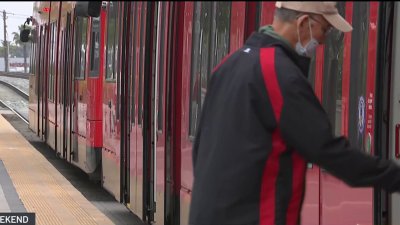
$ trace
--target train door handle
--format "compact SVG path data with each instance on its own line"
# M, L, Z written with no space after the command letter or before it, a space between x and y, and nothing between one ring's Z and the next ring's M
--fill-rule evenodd
M79 95L79 101L82 101L82 95Z
M108 103L108 107L111 108L111 100L109 100Z
M400 129L400 124L396 124L395 129L395 156L397 159L400 158L400 151L399 147L400 149L399 143L400 145L399 141Z

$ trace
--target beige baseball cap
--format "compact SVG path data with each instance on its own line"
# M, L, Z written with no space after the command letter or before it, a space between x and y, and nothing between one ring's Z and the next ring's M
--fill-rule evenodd
M336 6L336 2L294 2L296 1L291 2L287 2L277 1L275 6L278 8L285 8L301 12L311 13L318 14L322 15L333 27L343 32L348 32L352 31L352 27L338 12Z

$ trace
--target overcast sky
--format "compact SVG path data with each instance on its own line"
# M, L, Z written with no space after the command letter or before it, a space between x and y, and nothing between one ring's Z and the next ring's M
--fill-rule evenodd
M33 9L33 3L35 2L20 2L16 1L12 2L8 2L0 1L0 40L3 41L4 39L4 29L3 14L3 10L4 10L8 13L6 22L7 26L7 35L8 33L7 39L8 41L12 41L13 37L12 32L19 32L18 27L19 25L23 24L26 20L26 18L32 15Z

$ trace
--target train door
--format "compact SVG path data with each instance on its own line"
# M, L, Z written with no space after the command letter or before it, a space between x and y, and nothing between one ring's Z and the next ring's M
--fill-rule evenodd
M41 42L41 58L40 63L39 86L39 96L38 94L39 102L39 114L38 112L39 119L38 117L39 125L39 135L43 141L44 139L45 141L46 131L46 120L47 112L46 108L47 104L47 88L46 90L47 84L47 59L48 53L47 55L48 49L48 38L49 28L47 24L42 25Z
M131 63L129 88L130 122L128 129L130 133L129 140L129 171L128 184L130 195L130 206L135 213L144 220L152 221L154 211L152 198L150 199L151 192L150 188L155 187L150 183L153 181L151 165L151 145L149 145L150 117L149 109L151 110L150 102L151 92L151 57L154 49L150 48L152 42L151 29L153 28L151 16L154 3L142 2L136 2L131 5L131 39L132 45L130 61Z
M394 7L393 30L393 40L391 65L392 69L388 87L390 91L389 94L389 124L388 129L389 139L388 137L389 143L388 147L390 148L389 157L397 162L400 162L400 85L400 64L398 63L400 56L400 27L399 29L400 21L400 6L398 2L394 2ZM400 224L400 217L398 213L400 209L400 194L395 193L389 196L389 224Z
M69 105L69 100L72 93L70 86L70 76L72 75L71 71L72 57L72 44L71 40L73 39L72 32L72 26L71 13L67 13L66 19L66 23L64 31L63 48L62 64L63 64L60 78L60 107L60 137L61 139L59 143L60 149L60 153L64 159L68 159L69 156L68 151L69 130L68 126L69 112L68 108L70 104Z
M56 105L55 96L56 84L55 80L57 71L57 55L59 54L58 49L58 21L51 21L49 27L50 27L49 42L49 53L48 57L49 67L48 65L46 96L47 94L46 101L46 139L47 143L52 149L56 150L55 142L56 136ZM58 12L58 4L55 4L53 9Z
M38 71L36 79L37 101L37 120L36 118L37 124L37 128L36 132L39 137L42 137L42 133L41 135L42 129L42 104L41 100L42 96L42 87L43 77L44 71L43 73L44 60L38 60ZM45 28L42 24L38 29L38 41L39 39L38 46L38 54L37 52L38 59L42 59L44 56L44 32Z
M385 159L394 157L392 144L395 139L393 136L388 136L396 133L393 127L394 122L391 122L394 115L399 115L398 111L394 112L394 114L390 114L391 107L397 104L392 96L397 96L391 94L391 88L397 89L395 86L391 86L392 74L398 78L398 72L392 72L392 65L395 65L398 54L393 50L398 49L398 44L392 49L393 41L398 34L393 35L394 28L398 27L399 21L398 12L397 15L397 19L394 21L394 8L397 3L393 2L381 2L379 9L377 48L377 55L376 59L377 63L376 88L376 101L375 106L376 112L375 121L375 155ZM392 212L388 215L389 208L389 197L390 197L386 191L381 189L375 189L374 194L374 224L379 225L394 224L398 224L400 220L394 220ZM395 205L395 206L390 207L396 210L400 207ZM394 80L393 84L399 81ZM395 32L399 32L397 28ZM393 202L397 202L395 198Z
M39 136L39 130L38 122L39 124L38 116L39 110L38 112L39 107L38 92L38 83L39 71L40 65L39 67L40 59L39 61L40 47L40 43L41 35L40 37L41 27L36 25L36 26L32 31L32 38L33 36L32 45L32 50L31 65L29 70L31 74L30 73L29 80L29 128Z
M65 110L66 114L64 122L65 126L64 149L67 155L67 159L70 163L73 158L73 139L75 135L73 133L73 123L74 91L74 81L75 69L78 64L76 63L75 58L75 53L74 48L76 40L76 23L74 19L73 14L71 14L69 27L70 33L69 31L68 48L69 62L66 73L65 84L65 94L64 92Z
M374 148L375 88L377 32L377 21L379 2L340 2L338 6L339 11L353 25L353 31L344 35L338 32L331 33L324 50L323 87L323 94L322 101L332 125L333 131L336 135L346 135L349 139L351 145L368 154L376 154ZM321 170L320 190L321 194L321 213L320 224L326 225L331 224L374 224L374 203L373 199L374 193L372 188L351 188L325 171Z
M154 45L154 39L157 32L155 28L156 2L149 2L143 5L142 10L146 13L141 21L142 27L141 33L143 40L141 44L143 50L141 53L142 61L140 66L142 66L142 72L139 76L139 108L138 116L139 118L137 133L137 146L138 160L137 169L139 173L138 175L143 177L142 182L142 186L138 185L138 189L142 188L142 192L137 192L142 194L143 198L143 220L149 222L154 220L155 207L154 194L155 175L154 170L154 156L153 152L155 143L151 141L152 129L152 92L153 73L154 69L153 56L155 52L153 47Z
M183 27L185 5L183 1L178 3L170 3L170 24L167 38L169 49L166 59L167 66L165 84L165 101L164 105L165 109L164 125L165 141L165 176L164 223L166 225L180 224L180 209L179 204L181 183L180 180L180 143L180 123L181 123L179 115L181 115L181 89L182 85L181 80L182 59Z
M130 89L129 91L131 76L130 70L131 68L130 62L131 44L132 40L131 39L132 35L131 30L131 20L127 19L122 21L121 26L121 50L120 57L122 62L120 66L121 70L120 74L117 78L117 84L120 89L118 97L120 106L120 118L121 123L120 130L121 135L120 144L121 153L120 162L120 201L124 204L130 206L130 147L129 141L130 137L130 119L129 112L130 108L129 103ZM133 2L125 2L122 8L121 15L122 13L122 18L130 18Z
M117 78L120 73L121 59L120 57L121 45L122 21L123 3L121 2L109 1L107 8L106 34L105 49L105 76L103 90L103 147L102 154L103 182L103 187L113 195L117 200L121 200L120 168L121 164L120 158L121 152L121 140L120 136L121 132L120 127L120 96L120 79L117 83Z
M49 21L46 25L46 32L45 36L46 36L45 56L44 65L45 63L44 70L45 72L43 77L44 79L43 85L44 84L42 91L43 91L42 101L43 105L42 104L43 109L42 126L42 134L43 134L42 138L47 144L49 133L49 98L50 86L49 88L50 81L49 83L51 68L50 69L51 65L50 59L51 61L52 41L52 34L53 28L52 24L50 20L50 14L49 16ZM50 4L50 10L51 8L51 2Z
M60 38L60 50L59 63L58 90L57 95L58 93L57 120L57 154L64 159L67 159L67 141L69 136L68 131L67 125L68 115L67 111L68 103L67 99L68 99L71 92L70 88L68 88L68 85L70 73L70 67L72 63L71 58L71 32L71 13L66 13L66 15L61 17L61 24L62 28Z
M141 53L142 34L141 35L142 19L142 15L144 12L142 9L142 2L136 2L131 4L131 36L130 71L130 99L129 103L130 107L130 119L129 130L130 134L129 139L129 177L130 207L138 216L142 216L143 212L142 210L143 206L142 203L143 201L141 192L138 192L138 183L142 178L137 169L139 160L137 154L137 144L138 140L137 133L137 128L139 119L138 114L139 85L140 87L139 78L142 72L139 70L142 60Z
M62 142L64 133L63 132L63 120L64 114L63 110L64 106L62 100L64 92L63 80L65 76L65 71L64 69L67 65L65 61L66 59L65 55L66 51L66 29L63 24L65 19L64 17L61 17L60 35L59 46L60 50L59 51L59 55L57 65L58 63L58 75L56 79L58 89L55 93L56 97L56 134L56 154L63 158L62 153L63 146Z
M73 98L72 107L72 147L73 151L72 158L72 162L76 164L85 158L84 156L86 152L86 117L87 105L86 92L87 88L86 75L87 65L86 65L87 38L88 22L88 18L80 17L75 17L75 51L74 58L75 62L74 75L72 94Z
M170 3L162 2L156 3L133 3L131 6L131 20L130 35L131 39L129 76L128 82L130 87L124 96L129 96L130 110L130 127L127 128L129 133L129 147L126 158L129 158L129 165L126 165L126 177L120 177L127 180L127 187L131 194L129 198L130 205L135 213L142 216L143 220L148 221L152 221L158 224L164 224L164 166L165 158L164 154L165 150L164 126L165 116L164 111L166 64L166 56L168 48L166 36L169 24L168 15Z
M154 215L150 215L156 224L165 224L164 217L165 183L165 161L166 157L165 128L165 104L166 92L167 64L167 55L169 52L168 37L170 26L170 9L171 3L167 2L157 2L154 6L154 29L155 33L153 33L152 77L151 118L151 140L153 144L150 151L149 158L151 173L150 192L150 203Z

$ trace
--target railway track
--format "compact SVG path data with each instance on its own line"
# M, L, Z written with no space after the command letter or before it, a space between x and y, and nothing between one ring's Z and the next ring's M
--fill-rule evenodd
M23 91L17 87L7 82L3 81L0 80L0 84L4 85L5 86L6 86L14 91L24 98L25 100L29 101L29 97L28 93L27 93Z
M0 81L0 106L1 106L8 109L14 113L19 117L26 123L28 124L28 110L27 110L29 98L28 94L23 91L15 86L11 84L4 81ZM26 110L26 113L22 112Z
M29 79L29 75L28 73L12 72L8 73L4 72L0 72L0 76L11 77L16 78Z
M4 108L6 108L13 112L15 114L23 121L27 124L29 124L28 119L29 118L25 118L25 116L21 113L14 109L9 105L2 100L0 100L0 106Z

